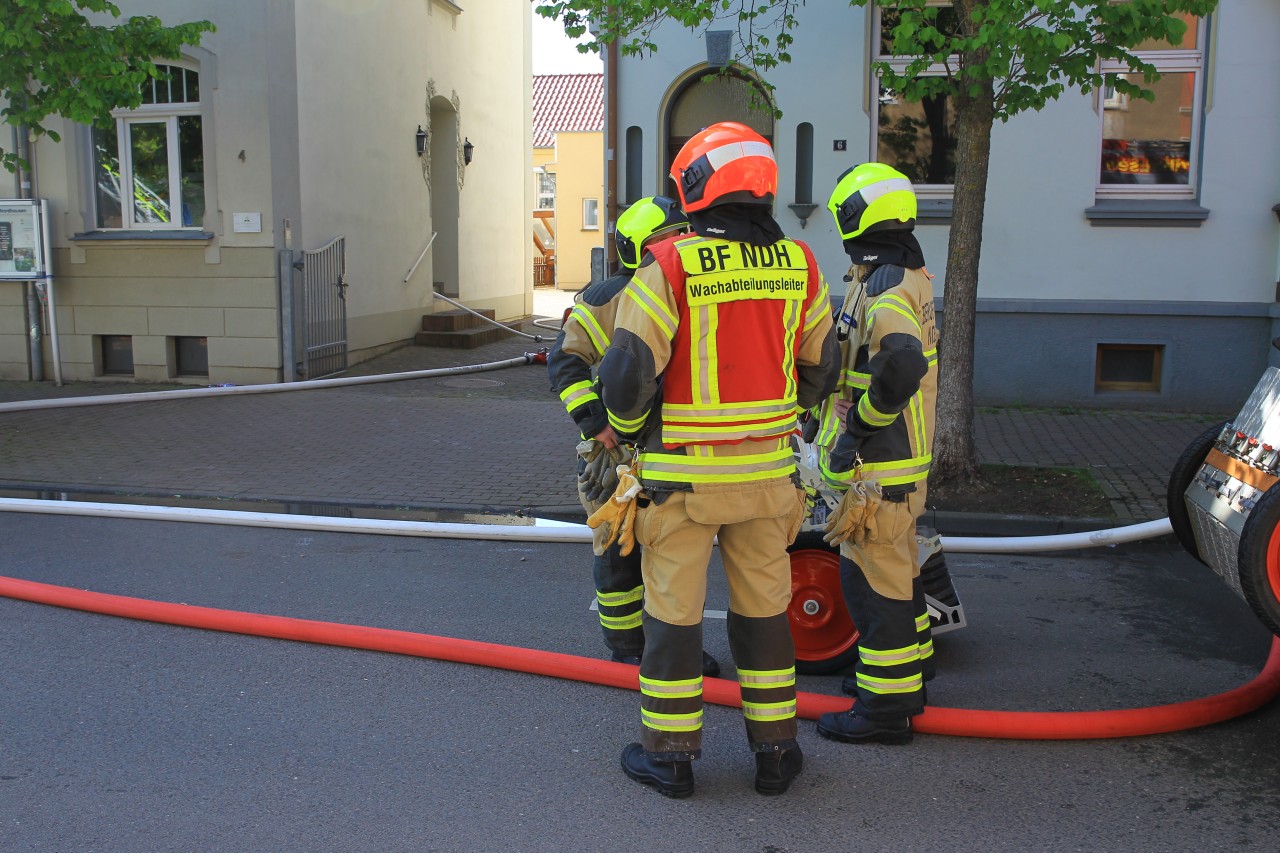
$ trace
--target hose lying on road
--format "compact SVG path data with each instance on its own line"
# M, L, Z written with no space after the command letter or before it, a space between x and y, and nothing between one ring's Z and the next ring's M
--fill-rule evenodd
M408 380L485 371L545 361L543 353L525 353L520 356L492 362L396 373L240 386L236 385L157 391L17 401L0 403L0 413L5 412L138 402L149 402L197 397L274 393L330 387Z
M638 690L638 670L635 666L559 653L387 629L169 603L69 588L0 576L0 595L20 600L114 616L210 630L400 654L470 664ZM1085 712L1012 712L929 707L912 722L915 730L922 733L1006 739L1054 740L1113 738L1172 732L1221 722L1256 710L1280 692L1280 638L1276 638L1262 672L1247 684L1218 695L1180 703L1147 708ZM805 692L798 693L798 716L812 720L826 712L848 710L849 699ZM710 677L704 681L704 699L714 704L741 707L741 695L737 682Z
M94 516L141 520L153 520L338 532L445 538L557 542L590 542L593 534L585 525L568 523L549 525L499 525L347 518L114 503L0 498L0 511L77 516ZM1171 532L1170 521L1165 518L1126 527L1072 534L1014 537L942 537L943 550L950 553L1026 553L1112 545L1160 536Z

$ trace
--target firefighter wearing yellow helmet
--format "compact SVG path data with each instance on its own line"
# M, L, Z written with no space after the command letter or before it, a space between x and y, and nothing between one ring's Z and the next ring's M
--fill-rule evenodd
M590 285L579 293L547 358L552 390L558 394L582 435L577 459L580 502L590 516L608 499L617 482L616 465L630 460L630 451L619 442L607 419L593 371L612 339L619 298L648 246L686 231L690 223L674 199L655 195L632 204L617 220L615 239L620 267L616 275ZM644 648L642 621L643 586L639 548L623 554L621 543L605 544L612 531L605 525L594 529L594 583L601 629L613 661L638 665ZM704 653L703 673L714 677L720 671L717 661Z
M823 737L844 742L908 743L911 738L910 718L924 710L924 681L933 674L932 639L917 562L916 520L924 511L935 419L938 338L932 288L922 252L912 232L918 209L909 178L883 163L866 163L844 172L827 202L850 258L849 289L836 320L843 362L839 387L821 408L818 438L822 474L829 487L846 492L835 518L828 523L828 542L839 543L842 589L849 612L860 632L859 657L845 687L857 700L849 712L823 714L816 727ZM880 500L868 507L865 497L871 493Z

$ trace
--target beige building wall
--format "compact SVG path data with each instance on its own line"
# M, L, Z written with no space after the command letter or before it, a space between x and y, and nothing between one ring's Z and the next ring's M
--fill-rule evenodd
M202 239L137 239L107 240L82 237L95 229L89 129L57 119L52 126L64 136L60 144L44 139L37 143L35 195L49 199L54 282L62 376L66 381L121 380L121 376L102 376L101 336L123 335L132 337L135 380L244 384L277 381L281 378L278 299L272 208L267 87L268 26L266 0L237 0L234 16L215 0L136 0L121 5L124 15L152 14L169 23L206 18L215 21L219 31L205 36L200 47L186 49L184 58L199 67L204 123L207 207ZM177 336L208 337L209 376L180 377L173 346ZM254 233L234 232L231 216L238 211L261 214L262 230ZM45 378L54 378L52 339L46 337L44 346Z
M579 290L591 283L591 248L605 246L607 219L604 209L603 166L603 132L556 132L556 162L557 282L558 289ZM594 201L596 212L596 227L589 227L584 220L584 201Z
M41 141L36 148L36 196L49 199L63 379L100 379L100 336L132 335L136 379L239 384L284 379L277 251L315 249L339 234L346 236L349 351L352 363L412 339L424 314L453 307L432 297L432 282L442 280L468 306L493 308L502 319L525 316L532 312L532 248L527 237L531 134L530 21L522 0L460 5L443 0L235 0L121 0L123 14L155 14L168 23L208 18L219 27L188 55L200 68L208 204L202 238L174 239L77 237L94 230L89 129L53 120L64 142ZM0 284L0 378L28 378L21 285ZM209 377L176 378L172 338L185 335L208 337ZM231 224L235 213L258 214L261 230L237 233ZM414 138L419 125L433 130L429 155L418 158ZM407 283L403 280L434 232L439 235ZM471 166L460 162L464 138L476 147ZM45 378L53 378L51 342L45 339Z
M24 289L23 282L0 280L0 379L19 380L28 380L28 351Z
M454 307L432 296L433 283L469 306L491 308L506 319L526 316L532 309L532 257L526 234L525 176L530 173L530 60L525 47L529 25L521 0L497 0L484 4L463 4L465 11L440 0L406 3L401 0L319 0L299 5L297 24L299 163L302 209L307 212L300 237L308 247L318 247L341 232L347 236L349 339L352 352L408 338L421 328L421 315ZM419 158L414 145L419 125L430 134L428 154ZM475 148L471 165L462 163L462 145L468 139ZM407 283L404 278L430 241L431 247Z

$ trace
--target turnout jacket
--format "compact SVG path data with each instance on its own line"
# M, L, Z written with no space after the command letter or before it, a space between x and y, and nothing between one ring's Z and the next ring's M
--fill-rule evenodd
M828 466L828 453L844 428L860 439L863 479L878 479L888 494L909 492L928 477L934 432L937 383L937 332L932 286L925 271L889 265L874 267L856 265L849 271L857 285L851 286L836 319L836 328L841 350L841 370L836 393L822 405L817 443L821 448L819 464L826 483L843 490L855 476L855 471L832 473ZM836 413L836 400L848 400L854 403L843 425Z
M630 269L589 286L579 294L547 358L548 370L552 391L558 394L585 439L599 434L608 424L607 415L592 373L610 344L620 297L631 276Z
M610 423L621 436L641 436L640 471L643 484L660 489L696 489L698 484L732 484L787 477L796 470L789 438L797 429L797 412L815 405L834 388L838 362L827 286L807 245L784 239L768 247L692 234L678 236L654 245L623 293L612 343L599 368Z

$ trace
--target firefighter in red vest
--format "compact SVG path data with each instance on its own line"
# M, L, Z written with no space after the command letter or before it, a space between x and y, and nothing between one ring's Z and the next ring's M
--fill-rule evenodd
M765 795L782 794L802 769L803 757L797 741L794 649L786 614L792 588L787 550L805 515L804 491L799 486L790 439L797 429L797 412L815 405L834 389L838 357L827 286L807 245L786 239L771 213L777 186L777 165L769 142L743 124L722 121L694 135L677 154L670 172L695 233L655 243L625 290L612 342L600 366L604 401L614 430L639 441L637 474L644 491L633 529L643 551L645 648L640 667L642 740L623 749L622 768L629 777L674 798L693 792L692 759L700 757L703 708L700 657L708 564L717 535L729 586L728 638L737 669L748 739L756 758L755 790Z
M618 219L614 236L620 269L615 275L586 287L577 297L547 358L551 389L558 394L583 436L578 455L579 497L588 515L594 513L617 485L616 464L630 460L630 453L622 447L608 421L593 372L611 341L620 298L648 244L689 230L689 221L674 199L655 195L632 204ZM620 543L604 544L612 531L607 525L595 528L593 573L600 625L613 661L638 665L644 648L642 617L643 589L639 548L622 555ZM719 675L718 661L704 651L702 672L709 677Z
M817 443L822 447L819 462L825 482L847 494L828 526L828 542L839 542L841 581L846 605L860 633L852 690L857 701L848 712L822 714L816 727L821 736L842 742L904 744L912 740L910 718L924 711L924 684L933 670L931 630L917 560L916 519L923 513L935 423L938 330L936 326L933 291L920 247L913 234L918 204L908 177L883 163L864 163L842 174L828 202L852 265L846 278L850 285L836 323L842 354L841 380L835 395L823 405ZM856 507L858 530L849 529L855 480L864 494L871 482L879 505Z

